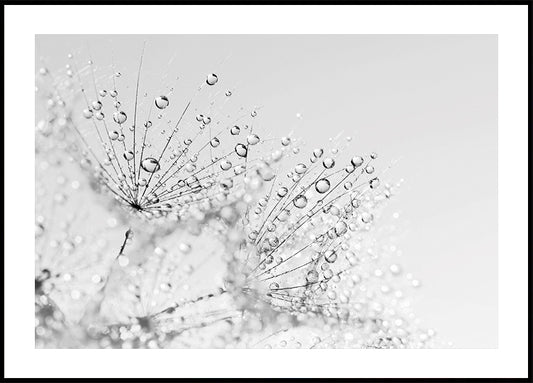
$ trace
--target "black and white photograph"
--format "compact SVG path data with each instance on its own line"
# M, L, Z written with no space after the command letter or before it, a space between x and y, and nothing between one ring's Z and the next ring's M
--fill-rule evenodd
M6 6L5 93L22 75L14 100L17 127L7 122L14 110L5 105L5 285L14 298L5 297L6 337L14 345L12 377L214 377L527 377L527 32L527 6L470 6L455 14L458 29L449 28L442 12L453 14L458 6L181 6ZM24 75L11 74L8 49L16 49L14 17L28 14L29 8L42 13L25 38ZM403 21L389 30L384 26L398 13L423 25L416 32ZM498 12L506 22L518 18L507 37L504 26L492 21ZM479 27L467 23L468 15L480 11ZM332 27L315 25L321 11ZM20 368L30 364L47 366L30 373ZM350 17L368 23L347 28ZM513 45L520 60L502 58L514 54L505 44ZM414 15L413 10L428 11L426 20ZM34 361L23 362L22 346ZM381 14L380 29L370 21ZM268 24L279 13L279 26ZM300 13L301 25L289 22Z

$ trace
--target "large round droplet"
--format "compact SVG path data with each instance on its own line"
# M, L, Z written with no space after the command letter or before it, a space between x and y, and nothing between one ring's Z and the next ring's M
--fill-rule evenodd
M238 135L240 132L240 127L235 125L236 126L234 126L230 129L230 133L233 135Z
M93 109L98 111L99 110L102 108L102 103L99 101L93 101L92 103L92 107Z
M295 165L295 172L298 174L302 174L306 172L307 168L308 167L304 164L302 163Z
M155 104L158 109L164 109L169 105L169 101L167 97L165 96L157 96L155 100Z
M336 250L327 250L324 255L326 262L330 263L334 263L337 259L337 253L334 251Z
M247 138L247 140L248 144L253 145L259 143L260 139L258 135L254 134L250 134Z
M83 112L83 116L88 119L92 118L93 114L93 111L89 109L84 109Z
M129 161L133 159L134 155L135 154L131 151L126 151L123 155L126 160Z
M235 146L235 151L237 155L244 158L245 157L247 157L247 153L248 151L247 147L243 144L240 143Z
M218 76L215 74L209 74L206 79L206 83L211 86L216 84L218 81Z
M160 170L160 165L158 161L154 158L147 158L142 161L141 166L146 172L150 173L154 173Z
M116 112L113 114L113 118L116 123L120 124L124 123L127 119L127 116L125 112L121 111L120 112Z
M119 137L119 133L118 131L114 131L109 134L109 138L112 140L117 140Z
M323 149L319 148L313 150L313 156L317 158L320 158L323 154Z
M213 147L218 147L220 144L220 140L216 137L215 137L210 141L210 145Z
M351 163L354 167L358 167L362 165L364 161L364 159L362 157L358 156L351 158Z
M293 201L294 206L298 208L304 208L307 204L307 198L303 195L298 195Z
M283 197L287 195L288 191L289 190L285 187L281 187L278 191L277 194L279 197Z
M340 221L335 224L335 234L338 236L340 236L347 232L347 225L344 221Z
M324 178L319 180L315 183L315 188L317 192L322 193L323 193L327 192L330 188L330 182L328 179Z
M324 159L323 164L324 168L329 169L333 168L335 165L335 160L332 158L329 157Z
M229 170L232 166L232 164L231 162L227 160L223 160L220 164L220 168L225 171Z

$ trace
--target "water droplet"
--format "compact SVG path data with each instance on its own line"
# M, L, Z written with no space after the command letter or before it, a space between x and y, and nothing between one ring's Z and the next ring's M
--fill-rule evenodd
M334 167L335 165L335 160L333 158L327 157L329 158L325 158L323 162L323 166L327 169L330 169Z
M288 146L291 142L291 139L288 137L283 137L281 140L281 144L284 146Z
M218 81L218 76L215 74L209 74L206 79L206 83L211 86L216 84Z
M380 180L377 178L375 178L369 181L370 188L374 189L378 187L380 183Z
M270 284L269 288L272 290L280 289L279 288L279 284L275 282L274 282Z
M281 187L278 191L277 194L279 197L283 197L287 195L288 191L289 190L285 187Z
M239 127L235 125L236 126L234 126L230 129L230 133L233 135L239 135L240 131L240 127Z
M246 146L244 144L240 143L235 146L235 151L239 157L247 157L248 150Z
M225 95L228 97L230 97L232 94L233 93L229 90L225 92Z
M303 195L297 195L293 201L294 206L298 208L304 208L307 204L308 203L307 198Z
M326 262L330 263L334 263L337 259L337 255L336 251L332 250L327 250L324 255Z
M220 144L220 140L216 137L215 137L210 141L210 145L213 147L218 147Z
M92 104L93 109L98 111L99 110L102 108L102 103L99 101L93 101Z
M254 134L252 134L247 137L247 141L250 145L254 145L258 143L259 143L260 139L258 135Z
M164 109L169 105L169 101L167 97L163 95L164 96L160 96L156 97L155 102L156 107L159 109Z
M330 182L328 179L324 178L322 178L315 183L315 187L316 191L320 193L323 193L327 192L330 188Z
M129 161L133 159L134 155L135 154L131 151L126 151L123 155L126 160Z
M250 115L252 116L250 117L256 117L257 115L257 111L253 110L255 111L252 111Z
M101 90L100 89L99 94L101 97L105 97L107 95L107 91L105 90Z
M334 229L335 229L335 234L338 236L340 236L347 232L347 225L344 221L340 221L338 222L337 222Z
M142 161L141 166L146 172L150 173L154 173L160 170L160 165L158 161L154 158L148 157L150 158L146 158Z
M83 112L83 116L88 119L92 118L93 114L93 111L89 109L84 109Z
M354 167L358 167L362 165L364 161L364 159L362 157L358 156L351 158L351 163Z
M109 136L111 140L117 140L119 137L119 133L118 131L115 131L111 132Z
M306 172L307 168L306 164L300 163L295 166L295 172L298 174L302 174Z
M120 124L124 123L127 119L127 116L125 112L119 111L121 112L116 112L113 114L113 118L116 123Z
M227 160L223 160L220 165L220 168L225 171L229 170L232 166L232 164L231 162Z
M313 156L317 158L320 158L323 154L323 149L319 148L313 150Z

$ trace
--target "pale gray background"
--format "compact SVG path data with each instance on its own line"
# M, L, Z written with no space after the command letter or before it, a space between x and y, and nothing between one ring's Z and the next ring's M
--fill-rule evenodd
M207 73L216 72L239 86L234 92L247 102L261 106L261 125L279 137L293 130L295 136L304 137L310 149L320 146L329 137L341 131L354 137L357 149L378 151L384 165L393 160L400 160L388 174L390 179L405 178L404 186L390 208L401 213L399 223L403 234L398 241L403 253L403 264L424 284L414 305L423 322L437 330L443 338L454 342L455 347L474 348L497 347L497 35L249 35L92 36L37 36L36 41L36 66L41 56L50 68L59 68L67 63L67 52L90 48L95 62L110 63L111 49L120 64L135 72L143 40L147 41L146 59L155 71L155 63L163 63L157 76L167 71L167 62L177 52L170 76L179 75L198 82ZM304 119L296 119L296 113L301 113Z

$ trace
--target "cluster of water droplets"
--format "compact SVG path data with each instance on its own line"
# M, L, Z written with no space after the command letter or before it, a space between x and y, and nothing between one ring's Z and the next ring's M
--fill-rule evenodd
M281 158L281 151L273 147L271 139L257 127L257 109L233 108L230 113L225 110L234 91L214 91L219 85L219 75L209 73L192 95L178 95L173 86L150 92L143 90L148 85L143 82L143 56L132 81L122 82L125 76L114 68L98 67L91 59L85 63L72 54L68 57L67 72L62 78L75 87L69 94L82 100L71 107L73 111L71 134L78 138L79 161L94 177L99 190L110 195L128 211L147 219L163 218L178 220L207 213L241 198L250 184L268 182L274 177L271 166Z
M272 137L258 125L259 107L226 109L234 101L236 89L220 90L224 79L213 72L206 75L192 96L180 97L173 84L155 90L143 82L143 55L135 73L95 64L71 54L63 71L38 70L37 101L42 106L36 126L37 161L36 214L36 337L38 347L141 348L203 347L238 348L403 348L431 347L435 341L435 330L422 328L411 309L409 290L418 288L421 282L404 271L397 258L401 252L394 246L375 239L389 234L377 223L399 184L383 183L377 153L361 153L350 148L351 138L331 140L330 148L304 149L293 136ZM112 196L121 209L109 209L99 195ZM89 182L80 175L90 173Z

